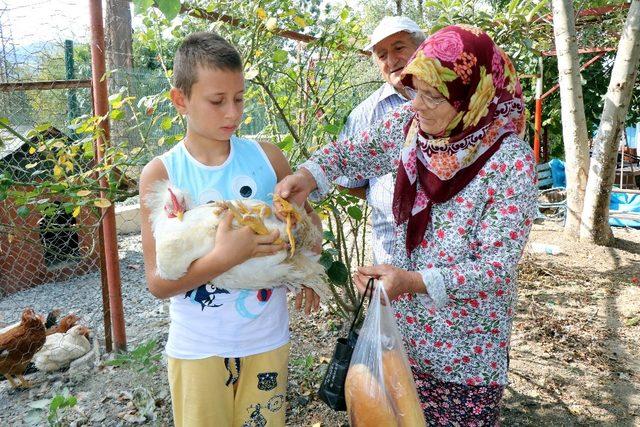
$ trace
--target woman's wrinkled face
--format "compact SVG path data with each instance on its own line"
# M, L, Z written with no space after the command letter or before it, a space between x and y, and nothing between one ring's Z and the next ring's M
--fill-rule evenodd
M446 129L458 112L456 110L438 90L419 79L413 76L413 85L416 91L416 95L412 102L413 108L417 111L420 129L428 135L439 136L443 134Z

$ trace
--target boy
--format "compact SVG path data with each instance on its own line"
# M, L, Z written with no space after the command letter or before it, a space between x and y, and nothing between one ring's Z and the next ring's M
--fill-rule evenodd
M289 338L286 290L283 286L259 291L220 289L207 283L214 278L251 257L268 255L286 248L274 243L278 233L260 237L247 227L231 229L231 214L227 215L217 229L215 249L193 262L184 276L174 281L161 279L155 272L155 243L149 219L149 209L142 203L142 240L147 281L150 292L158 298L171 298L171 322L166 349L175 426L230 426L253 425L284 426ZM178 112L186 116L187 128L184 140L145 166L140 178L140 196L143 201L157 180L169 180L174 186L190 193L196 205L215 200L253 198L272 203L271 193L277 181L291 173L290 166L281 151L272 144L255 142L233 136L242 119L244 86L242 61L236 49L220 36L209 31L188 36L176 52L171 99ZM319 300L313 291L305 289L306 311L317 307ZM307 204L307 209L319 226L320 221ZM300 308L303 296L301 292L296 299L296 307Z

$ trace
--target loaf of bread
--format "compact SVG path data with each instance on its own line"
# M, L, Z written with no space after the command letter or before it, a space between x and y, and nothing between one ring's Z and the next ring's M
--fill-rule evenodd
M404 361L401 353L396 350L390 350L382 352L383 370L383 374L386 391L389 396L396 411L396 417L399 427L414 427L423 426L426 424L424 416L417 394L411 371Z
M345 386L345 396L351 427L399 427L394 412L389 400L383 388L367 367L362 364L355 364L350 367L347 376Z

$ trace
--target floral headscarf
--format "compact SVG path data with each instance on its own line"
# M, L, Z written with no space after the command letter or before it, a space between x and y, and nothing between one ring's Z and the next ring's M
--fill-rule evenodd
M417 118L413 119L405 129L407 139L403 150L394 192L393 211L397 224L408 222L406 247L409 254L421 242L430 220L430 214L433 203L442 203L449 200L470 183L507 135L520 132L524 126L524 107L521 87L510 59L483 30L466 25L455 25L443 28L426 39L412 56L402 73L404 85L412 87L412 75L437 89L458 112L446 128L444 134L436 136L423 133L419 128Z

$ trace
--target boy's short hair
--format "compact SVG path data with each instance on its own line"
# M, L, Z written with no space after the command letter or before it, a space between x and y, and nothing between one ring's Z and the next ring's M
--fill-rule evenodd
M241 57L235 47L222 37L213 32L198 32L192 34L185 38L177 50L174 60L173 75L173 82L174 86L182 91L188 99L190 96L192 86L197 82L198 76L198 66L209 69L242 72L243 68Z

